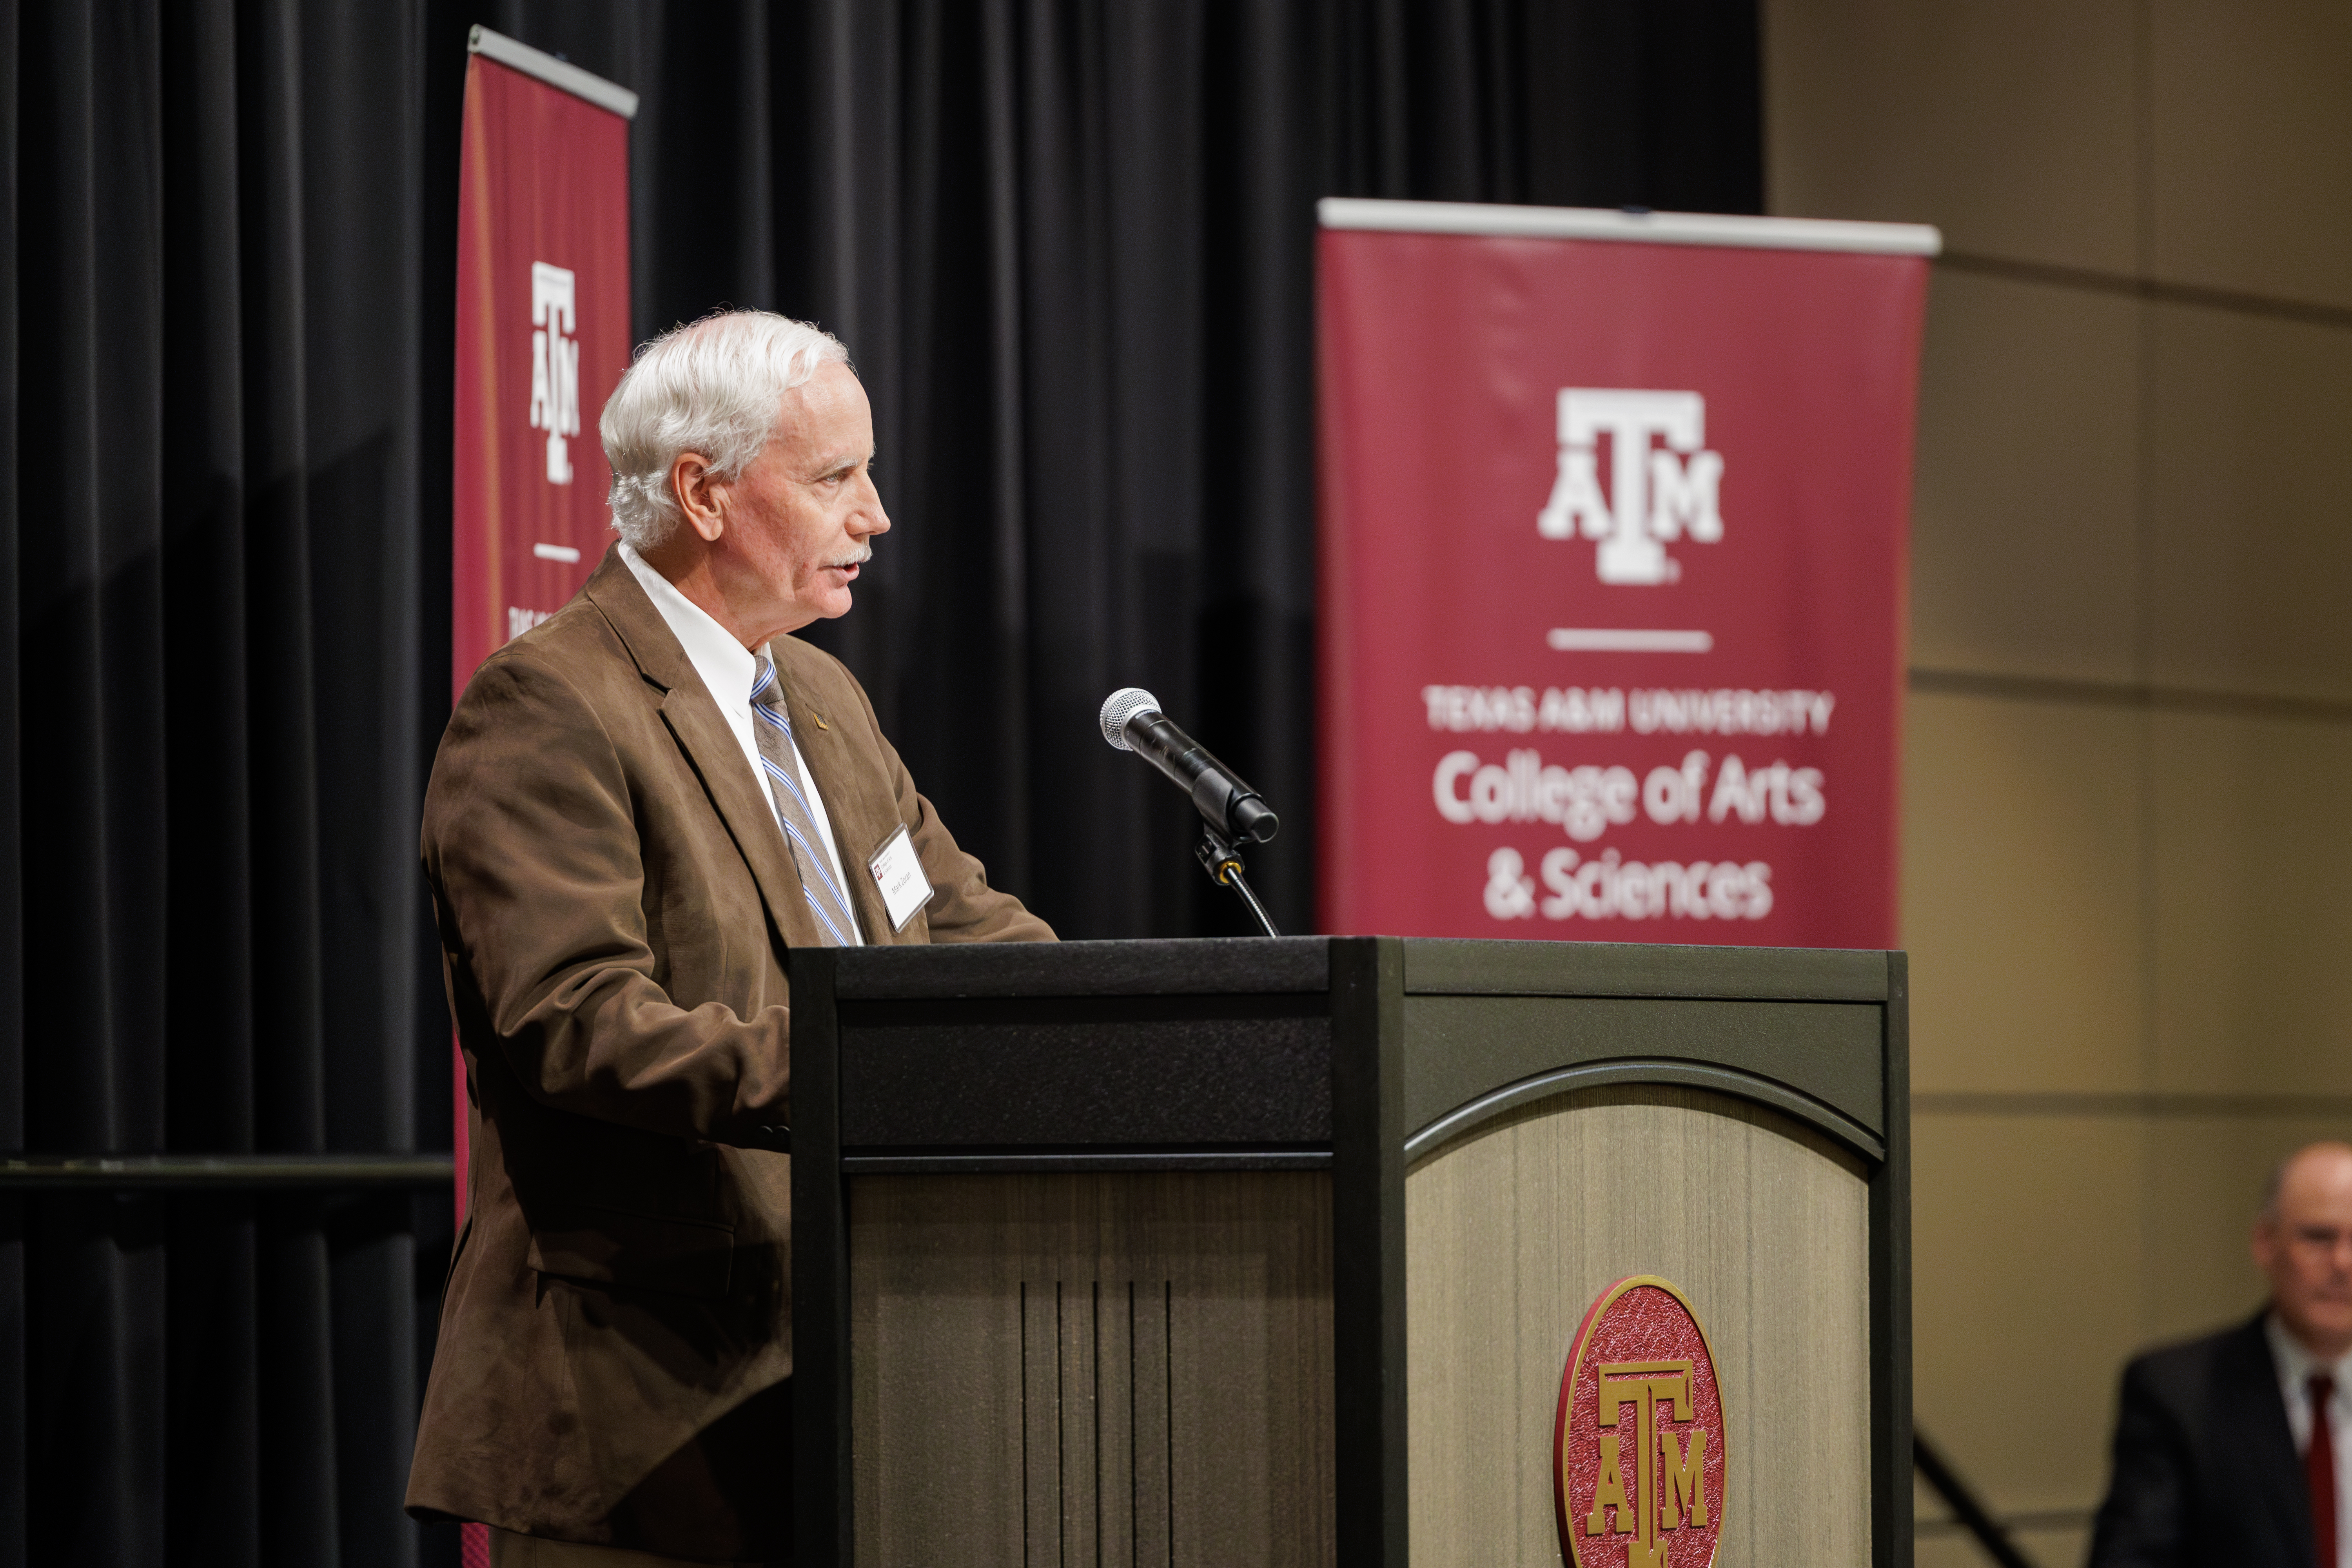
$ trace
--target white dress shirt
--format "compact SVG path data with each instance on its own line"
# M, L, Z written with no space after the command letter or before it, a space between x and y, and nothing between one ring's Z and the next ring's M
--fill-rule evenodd
M2352 1568L2352 1454L2347 1454L2347 1437L2352 1437L2352 1391L2346 1383L2352 1375L2352 1352L2329 1363L2322 1361L2293 1337L2274 1311L2265 1316L2264 1329L2279 1379L2291 1430L2299 1455L2307 1455L2315 1420L2308 1381L2314 1374L2327 1373L2335 1378L2335 1389L2325 1414L2331 1437L2336 1473L2338 1568Z
M648 564L625 541L618 552L675 635L739 741L752 777L775 807L758 751L751 696L757 677L758 660L730 632ZM839 887L848 888L822 794L793 738L793 759L806 791L812 822ZM851 944L863 944L852 910Z

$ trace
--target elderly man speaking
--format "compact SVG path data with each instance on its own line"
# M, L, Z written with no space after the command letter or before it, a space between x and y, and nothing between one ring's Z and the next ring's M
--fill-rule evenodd
M793 945L1052 940L1054 934L961 852L882 733L864 690L839 663L788 634L851 607L852 585L888 522L873 481L870 406L840 342L812 326L761 312L729 312L670 332L640 353L601 420L619 541L571 604L484 661L453 713L427 791L421 843L471 1100L469 1218L451 1268L407 1500L414 1513L488 1523L494 1563L539 1565L782 1562L789 1555L791 1477L789 1129L792 1089L784 955Z

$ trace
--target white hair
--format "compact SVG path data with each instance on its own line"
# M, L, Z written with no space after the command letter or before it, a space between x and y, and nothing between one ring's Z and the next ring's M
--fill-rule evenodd
M613 475L609 501L614 530L639 552L660 546L682 518L669 482L670 470L681 453L696 452L709 459L712 476L732 480L759 455L778 425L780 401L788 391L808 382L825 363L849 363L843 342L814 325L762 310L717 312L668 331L643 345L603 410L598 430Z

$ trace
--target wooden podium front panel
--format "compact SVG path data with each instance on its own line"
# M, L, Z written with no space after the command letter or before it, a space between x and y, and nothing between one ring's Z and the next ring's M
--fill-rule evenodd
M1871 1561L1869 1207L1864 1171L1852 1156L1807 1127L1748 1102L1694 1089L1629 1084L1538 1100L1486 1122L1420 1161L1405 1178L1410 1533L1413 1568L1556 1568L1560 1562L1551 1469L1558 1394L1566 1358L1586 1309L1614 1281L1633 1274L1661 1275L1685 1290L1707 1333L1724 1395L1727 1467L1719 1563L1864 1568Z
M848 1182L849 1339L855 1560L859 1568L929 1568L943 1563L1021 1568L1286 1568L1334 1562L1330 1177L1320 1172L863 1175Z

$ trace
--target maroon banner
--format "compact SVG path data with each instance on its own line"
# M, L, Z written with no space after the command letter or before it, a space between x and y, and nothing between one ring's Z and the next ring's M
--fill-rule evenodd
M453 565L453 696L488 653L562 605L583 582L609 542L608 469L594 426L604 399L628 363L631 350L627 119L479 54L470 58L465 100L459 226Z
M595 426L605 397L627 365L631 353L628 122L635 95L487 29L476 28L465 90L459 214L454 446L452 700L488 653L559 609L588 577L610 540L609 473ZM461 1055L454 1058L456 1195L461 1223L468 1192L468 1094ZM466 1568L486 1568L490 1552L483 1526L466 1524L461 1547Z
M1913 415L1929 229L1332 201L1320 243L1320 925L1325 931L1866 948L1895 944L1897 778Z

